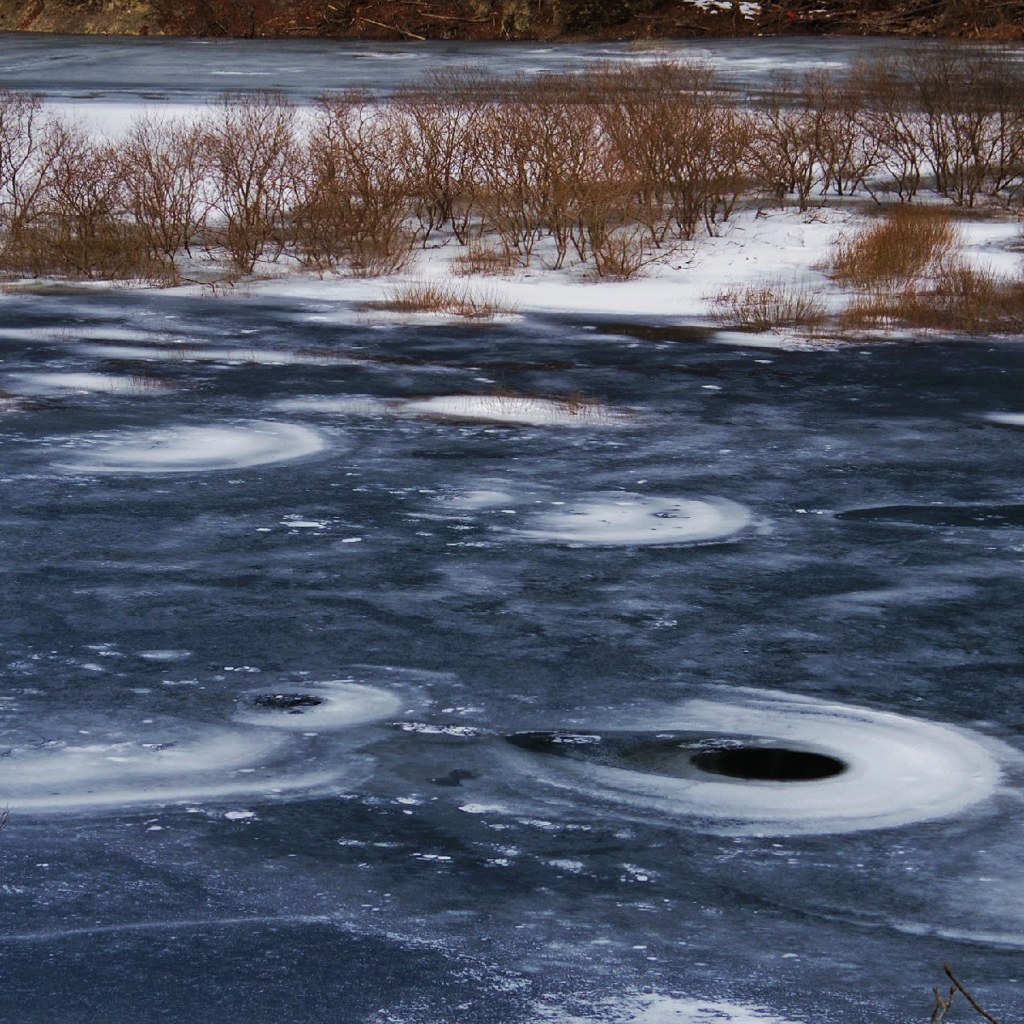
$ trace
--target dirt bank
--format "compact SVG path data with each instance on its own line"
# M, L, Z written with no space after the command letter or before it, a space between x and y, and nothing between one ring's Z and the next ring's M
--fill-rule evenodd
M298 36L403 40L452 39L561 39L604 38L631 39L771 34L850 34L940 36L1008 40L1024 38L1024 0L765 0L760 4L739 0L12 0L0 12L0 31L260 37Z

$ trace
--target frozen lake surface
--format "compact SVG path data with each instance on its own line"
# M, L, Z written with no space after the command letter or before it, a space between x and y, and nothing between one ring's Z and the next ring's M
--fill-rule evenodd
M0 801L11 813L1 837L3 996L21 1024L401 1022L405 1024L680 1024L926 1020L947 959L997 1017L1019 1019L1024 922L1020 604L1024 595L1023 352L1018 342L936 340L791 351L748 348L666 320L529 312L495 325L383 322L312 284L300 297L54 287L0 295L0 517L3 539ZM138 99L143 72L110 54L158 55L149 87L166 97L173 77L205 96L202 74L182 76L178 55L214 44L132 41L79 44L3 38L4 84ZM381 69L417 61L423 50L377 47ZM258 48L219 43L248 68Z
M591 66L607 61L646 61L679 55L708 62L733 83L758 86L774 71L847 66L855 59L920 44L880 39L737 39L670 41L648 50L617 42L575 44L430 42L423 44L306 40L163 39L154 37L89 38L0 33L0 86L44 93L56 99L129 102L204 102L227 91L276 90L304 103L335 89L360 89L377 95L420 81L424 75L445 69L469 67L499 75L534 74Z
M943 959L954 960L994 1005L1014 1005L1024 928L1019 679L1024 522L975 514L1021 502L1019 346L951 341L781 353L719 345L697 332L570 316L526 316L513 325L374 326L326 302L102 291L3 297L3 684L4 916L5 983L23 1021L202 1020L213 1004L224 1021L863 1020L921 1020ZM439 396L497 393L586 394L632 414L626 421L507 423L397 414L394 408ZM723 758L743 745L833 758L838 774L792 778L735 776ZM336 359L246 360L256 343L275 353L331 352Z

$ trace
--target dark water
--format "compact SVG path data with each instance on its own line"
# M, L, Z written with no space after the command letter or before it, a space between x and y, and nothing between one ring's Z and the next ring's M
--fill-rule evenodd
M12 817L0 836L4 866L0 958L8 1019L20 1022L341 1022L692 1021L747 1019L734 1004L762 1006L771 1020L925 1020L946 959L1007 1020L1019 1013L1024 904L1019 752L1024 531L1020 433L985 422L984 413L1021 411L1022 350L1016 343L875 344L836 351L772 352L720 346L695 331L536 315L507 326L378 326L326 301L101 292L0 298L3 416L0 779ZM574 546L527 536L542 507L619 494L735 502L750 516L714 544ZM368 401L493 392L496 386L528 395L584 394L635 414L625 426L519 427L413 418ZM861 767L820 781L728 780L740 808L728 816L678 786L697 773L685 743L728 749L741 734L756 744L807 750ZM595 739L613 755L557 757L505 736L558 731ZM938 764L938 804L929 809L890 748L901 744ZM764 727L709 728L718 711L763 701L776 711ZM122 381L86 393L37 374L100 372ZM783 827L765 818L766 785L795 786ZM995 765L997 786L973 790L984 769L957 754L961 741ZM335 413L293 400L358 398L354 411ZM188 471L190 458L238 464ZM264 350L280 352L281 366L253 361Z

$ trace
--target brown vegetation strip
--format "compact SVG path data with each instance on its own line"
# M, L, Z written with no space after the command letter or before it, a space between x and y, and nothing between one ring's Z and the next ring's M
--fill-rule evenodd
M142 115L117 145L92 137L30 96L0 93L0 272L13 275L138 279L172 284L204 262L238 276L284 257L320 272L384 275L402 269L418 244L453 243L461 248L460 265L469 272L583 265L600 278L630 278L702 234L717 233L739 205L793 203L800 209L856 194L895 212L839 246L832 273L864 291L866 301L850 315L867 323L912 309L917 322L936 320L964 309L984 310L983 322L1014 330L1021 290L952 261L952 231L942 209L996 208L1017 215L1024 200L1024 76L1019 65L983 51L951 49L857 67L846 77L817 71L797 80L778 79L776 90L754 106L741 107L702 64L607 65L581 74L502 80L449 71L379 104L356 93L322 100L309 118L272 94L226 99L190 119ZM748 312L772 302L781 310L799 297L783 296L777 284L739 299Z

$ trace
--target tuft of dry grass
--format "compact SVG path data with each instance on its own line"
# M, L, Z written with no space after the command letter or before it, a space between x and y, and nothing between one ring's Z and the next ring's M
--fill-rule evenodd
M508 276L512 271L512 260L507 252L478 238L469 238L465 252L455 258L453 269L456 274L468 276L472 275L483 276Z
M726 290L711 297L712 306L711 319L721 326L737 330L759 333L781 328L801 328L813 331L827 321L826 307L815 291L805 284L774 279L751 283Z
M946 210L940 207L900 204L887 212L880 220L872 221L851 235L840 237L835 244L830 265L834 278L856 287L871 290L903 289L934 274L942 264L950 258L959 241L959 234Z
M848 329L890 329L898 327L971 335L983 335L1001 333L1024 334L1024 283L991 272L954 258L942 263L928 284L902 293L878 293L856 297L840 317L841 326Z
M458 286L444 281L434 280L401 284L387 290L382 301L375 304L376 308L397 312L433 312L474 319L489 319L504 313L514 312L514 307L495 287L475 291L467 285Z

